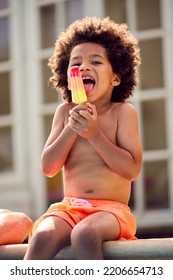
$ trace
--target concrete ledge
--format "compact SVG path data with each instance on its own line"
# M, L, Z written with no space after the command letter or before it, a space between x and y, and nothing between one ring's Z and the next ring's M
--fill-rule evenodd
M116 259L119 260L128 259L134 260L141 259L139 260L152 259L158 259L162 260L173 259L173 238L161 238L159 239L140 239L132 241L108 241L103 244L103 250L104 258L110 260ZM22 260L26 251L28 244L15 244L13 245L4 245L0 246L0 260ZM58 253L55 259L58 260L74 260L75 258L73 253L70 247L66 247Z
M0 248L0 260L22 260L24 256L28 245L26 244L12 244L8 245L1 245Z

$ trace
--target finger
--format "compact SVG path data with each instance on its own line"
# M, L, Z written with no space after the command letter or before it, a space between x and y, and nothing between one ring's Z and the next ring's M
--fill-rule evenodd
M92 115L96 115L97 113L95 105L92 104L88 102L86 104L87 109L91 114Z
M83 122L84 124L84 121L89 119L89 116L91 116L88 112L87 110L80 110L79 112L75 112L75 111L70 112L70 115L73 119L82 124Z
M91 115L92 116L90 112L87 111L89 110L80 110L79 113L79 115L83 117L83 118L88 120L91 119Z
M83 110L87 109L87 107L85 103L83 104L81 104L77 105L70 110L73 111L80 112L78 111Z
M71 117L69 120L69 125L72 130L76 133L80 135L83 130L83 127L80 126L78 122L74 121Z
M69 118L69 125L72 130L76 132L77 132L78 128L78 124L77 121L76 121L70 117Z
M70 113L70 117L75 120L77 121L79 118L79 113L75 111L70 110L72 111L68 112Z

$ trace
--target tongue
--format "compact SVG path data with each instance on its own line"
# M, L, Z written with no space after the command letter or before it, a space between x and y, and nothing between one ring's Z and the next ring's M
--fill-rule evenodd
M92 84L87 83L85 85L84 83L85 92L86 90L86 94L88 97L93 89L94 85L91 83Z

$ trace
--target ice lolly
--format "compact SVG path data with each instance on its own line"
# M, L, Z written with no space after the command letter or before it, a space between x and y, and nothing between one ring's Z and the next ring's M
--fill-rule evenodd
M87 101L87 98L85 90L83 83L82 78L80 74L79 67L77 66L73 66L70 70L70 80L71 86L72 98L72 102L76 104L81 104Z

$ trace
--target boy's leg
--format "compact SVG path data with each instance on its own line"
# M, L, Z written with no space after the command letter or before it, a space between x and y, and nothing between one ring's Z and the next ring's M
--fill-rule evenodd
M119 236L120 232L120 228L119 223L115 216L108 212L99 212L89 216L76 225L72 231L71 236L71 243L72 247L77 259L103 259L102 248L102 242L109 240L116 240Z
M72 229L72 228L66 221L61 218L55 216L51 216L44 219L38 226L32 237L30 242L28 246L28 249L25 255L24 259L33 260L40 259L38 260L45 259L53 259L58 252L65 246L70 244L70 236Z

